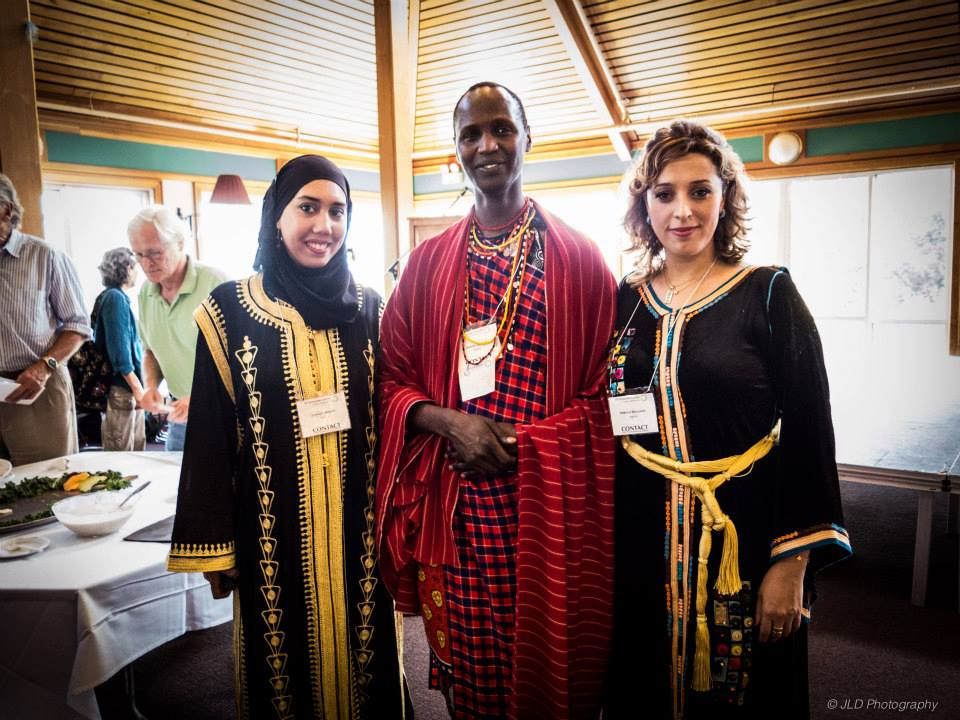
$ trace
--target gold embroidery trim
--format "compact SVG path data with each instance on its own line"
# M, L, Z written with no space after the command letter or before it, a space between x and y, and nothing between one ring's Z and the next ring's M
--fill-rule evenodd
M367 688L372 680L372 675L367 669L374 655L370 648L375 631L373 617L375 607L374 592L378 581L374 574L376 564L375 549L375 498L376 446L377 438L373 405L375 360L372 343L368 339L367 346L363 353L368 369L368 384L369 400L367 404L368 424L365 430L367 449L364 456L367 470L366 489L367 502L364 510L365 530L362 535L364 552L361 556L362 575L359 581L362 599L359 605L361 623L355 629L359 642L353 652L358 670L358 682L361 695L365 701L368 696Z
M283 651L285 634L281 629L283 611L279 608L280 587L277 583L280 565L273 559L276 549L276 541L273 536L276 518L272 513L274 494L270 489L272 469L267 463L269 444L263 440L266 421L260 413L262 406L262 395L256 388L257 369L254 364L258 351L248 337L244 337L243 345L234 354L240 366L240 377L247 389L250 414L248 423L253 434L252 444L260 505L259 517L261 530L259 541L262 554L259 564L263 583L260 588L265 608L260 614L267 628L263 636L267 650L267 662L271 673L269 683L273 694L272 703L279 719L293 718L292 697L287 693L289 678L285 673L288 656Z
M351 711L350 661L347 635L344 631L348 626L344 571L342 478L344 474L346 433L333 433L307 438L303 438L299 424L294 422L300 495L300 532L303 539L301 557L304 581L304 600L311 675L319 680L312 687L315 712L329 718L348 717ZM278 313L284 329L284 363L292 415L297 418L296 401L315 397L323 392L346 391L346 377L338 377L339 363L334 361L334 353L341 350L336 330L310 331L297 311L286 304L270 300L262 291L262 284L252 284L253 301Z
M223 385L231 400L235 405L236 399L227 356L228 347L222 312L213 298L209 297L193 312L194 319L203 337L220 376Z
M186 558L207 558L224 556L228 554L232 556L235 552L235 545L232 540L226 543L206 544L186 544L174 543L171 547L171 555Z

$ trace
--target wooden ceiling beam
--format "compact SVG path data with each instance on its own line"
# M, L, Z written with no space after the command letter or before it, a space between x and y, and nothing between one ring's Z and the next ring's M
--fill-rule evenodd
M579 0L543 0L546 8L591 100L603 122L617 126L630 123L629 117L612 74L603 55ZM628 133L613 129L608 133L615 151L621 160L627 161L631 159L632 142Z
M28 31L30 20L29 0L8 0L0 17L0 75L3 79L0 88L0 170L9 177L15 187L24 210L21 227L25 232L43 237L44 232L41 205L42 186L39 127L34 75L32 39Z
M419 22L418 3L405 0L374 0L374 17L376 44L376 63L379 130L380 198L383 217L383 232L385 272L399 262L410 246L408 218L413 214L413 164L412 159L414 126L415 76L411 76L411 53L416 56L416 41ZM388 273L384 281L388 291L392 289L392 278Z

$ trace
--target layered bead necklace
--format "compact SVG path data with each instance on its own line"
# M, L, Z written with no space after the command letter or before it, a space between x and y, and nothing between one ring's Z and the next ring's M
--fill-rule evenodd
M490 320L494 322L502 308L502 312L496 332L490 340L477 341L467 333L482 318L473 318L470 307L470 272L465 273L464 309L461 336L461 351L466 362L471 365L478 365L487 360L497 347L497 339L500 346L497 358L501 357L513 328L519 303L520 288L534 231L531 226L535 215L534 209L528 198L516 219L497 227L484 227L474 219L469 228L468 254L486 257L502 252L507 257L514 257L505 294L498 304ZM480 231L497 231L512 224L513 228L507 233L502 241L489 242L481 236ZM467 344L479 346L490 345L488 350L482 357L470 359L466 351Z

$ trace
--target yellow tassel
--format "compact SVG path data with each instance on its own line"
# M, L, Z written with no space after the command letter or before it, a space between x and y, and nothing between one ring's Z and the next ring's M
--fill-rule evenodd
M692 690L699 692L711 691L710 650L709 632L706 615L697 615L696 647Z
M696 607L697 617L694 675L692 686L693 690L702 692L711 689L710 656L710 640L706 612L708 593L708 561L712 545L712 530L713 518L706 504L702 504L701 518L702 522L698 561Z
M738 536L734 524L730 518L725 517L724 541L718 576L715 586L720 595L733 595L740 592L742 584L739 573L738 560Z

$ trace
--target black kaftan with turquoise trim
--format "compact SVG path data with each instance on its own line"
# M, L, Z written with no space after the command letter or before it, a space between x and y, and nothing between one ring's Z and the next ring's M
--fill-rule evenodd
M374 533L376 433L373 388L381 302L375 291L358 289L361 308L356 320L331 329L312 330L292 306L267 296L260 275L219 286L195 313L200 330L177 512L169 565L179 571L240 570L235 621L238 714L242 718L400 718L409 704L404 693L393 602L378 578ZM351 429L305 438L298 422L296 402L339 391L345 393Z
M674 314L646 282L637 289L621 282L618 299L618 345L612 350L609 383L612 396L648 384L657 366L654 386L660 431L632 438L646 449L681 461L710 460L742 454L781 421L780 443L745 476L731 479L715 492L721 509L734 521L739 537L739 569L745 587L738 596L718 597L712 587L717 576L723 536L715 532L709 564L707 615L710 629L712 691L691 691L695 650L697 557L701 526L700 505L686 489L640 466L618 445L616 489L616 582L614 642L606 717L807 718L806 627L776 644L758 644L753 626L756 592L770 563L810 550L805 605L813 599L812 577L818 569L849 554L849 540L843 526L826 371L816 326L785 269L746 267L714 291Z

